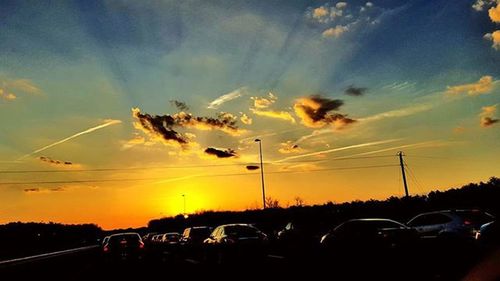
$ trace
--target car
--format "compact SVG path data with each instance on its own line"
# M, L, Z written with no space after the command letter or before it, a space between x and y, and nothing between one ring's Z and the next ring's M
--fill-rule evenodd
M178 243L180 239L181 235L179 233L175 232L171 232L169 233L165 233L159 236L160 243L165 244L173 245Z
M470 241L475 239L476 233L482 225L483 225L494 220L493 216L485 212L473 209L469 210L443 210L419 214L412 219L406 224L416 230L422 238L427 239L431 238L454 239L465 239Z
M248 262L257 262L262 261L266 253L267 242L268 240L267 235L251 224L225 224L215 228L208 238L203 241L207 251L206 261L214 261L219 264L221 264L244 260Z
M335 266L338 279L359 279L358 273L362 275L370 272L380 274L381 279L391 279L387 276L394 275L398 276L400 271L408 269L408 265L412 263L410 258L414 251L418 237L417 232L401 223L393 220L381 218L363 218L359 219L352 219L342 223L334 228L323 236L320 241L320 258L318 262L326 268ZM399 275L400 280L408 279ZM396 267L398 271L394 270Z
M305 255L310 255L314 253L319 245L319 241L325 229L322 224L315 221L311 221L310 219L295 219L288 222L282 230L278 231L276 239L277 245L280 252L286 256L292 258L296 257L301 258Z
M488 249L490 248L497 247L500 245L500 225L497 221L493 221L482 225L479 230L476 234L476 239L479 243L482 246Z
M212 228L207 226L197 226L195 227L191 227L185 228L182 235L180 239L180 243L183 245L201 245L205 239L209 237L212 231Z
M322 248L327 251L335 251L338 253L352 252L360 250L365 251L381 250L385 251L393 249L400 248L410 245L417 239L417 235L416 231L399 222L390 219L378 218L364 218L360 219L352 219L342 223L327 233L321 238L320 243Z
M103 252L106 258L113 260L119 260L140 259L142 258L144 249L144 244L139 234L134 232L128 232L126 233L119 233L110 235L106 243L103 247Z

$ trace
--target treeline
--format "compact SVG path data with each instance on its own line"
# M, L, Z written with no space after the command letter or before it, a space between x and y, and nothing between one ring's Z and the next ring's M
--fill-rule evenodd
M288 221L296 221L315 229L319 232L324 232L344 221L352 218L373 217L391 218L404 223L419 213L444 209L479 209L488 212L493 215L500 215L500 178L492 177L487 182L471 183L459 188L455 188L445 191L433 191L426 195L405 197L391 197L385 200L356 201L338 204L330 202L323 205L305 206L294 206L286 208L271 208L264 210L250 210L239 212L221 212L207 211L202 213L190 215L187 219L182 216L171 217L151 220L148 225L149 231L156 232L179 231L188 226L205 225L214 226L226 223L253 223L269 234L274 233L285 226Z
M21 257L54 251L90 245L95 245L97 241L102 235L102 229L96 225L92 224L69 225L54 223L30 223L15 222L2 225L0 225L0 260L3 259Z

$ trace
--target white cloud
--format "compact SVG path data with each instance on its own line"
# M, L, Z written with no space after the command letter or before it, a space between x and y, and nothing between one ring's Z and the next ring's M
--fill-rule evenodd
M327 29L322 33L323 37L328 38L333 37L337 38L345 32L348 31L348 27L347 26L337 25L338 26Z
M207 108L212 109L216 109L226 102L233 100L244 95L248 91L248 87L242 87L221 96L209 103L209 104Z

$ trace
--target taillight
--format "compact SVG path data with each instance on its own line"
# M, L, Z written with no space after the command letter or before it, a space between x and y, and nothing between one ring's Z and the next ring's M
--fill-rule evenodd
M464 220L464 225L471 225L472 223L472 222L468 220Z
M142 249L144 248L144 243L142 242L139 243L139 248Z
M103 250L104 252L108 252L109 251L109 247L108 246L104 246Z
M121 245L126 245L127 243L127 241L125 240L123 240L121 241L120 242Z

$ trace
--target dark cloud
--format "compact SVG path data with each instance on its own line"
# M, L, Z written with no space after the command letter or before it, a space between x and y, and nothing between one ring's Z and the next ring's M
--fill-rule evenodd
M134 108L132 110L133 116L139 121L135 124L137 129L138 128L148 133L158 137L164 141L168 143L176 143L182 146L188 145L188 138L179 133L172 128L175 126L175 121L173 117L169 115L162 115L164 116L146 114L142 114L138 108Z
M225 158L234 157L238 157L238 156L234 150L230 149L224 150L222 150L215 148L210 147L204 150L206 151L203 151L207 154L216 156L218 158Z
M37 188L27 188L23 190L26 193L44 193L59 192L66 191L66 189L62 187L56 187L54 188L43 189Z
M55 165L73 165L73 163L68 161L65 161L55 160L49 157L43 156L39 157L39 159L40 161Z
M178 109L178 110L183 111L188 111L189 109L189 108L186 103L182 102L183 101L172 100L171 99L170 104Z
M261 167L254 165L248 165L247 164L246 169L251 171L256 170L257 170Z
M135 127L144 131L149 134L156 136L168 143L175 143L180 145L185 148L190 142L190 140L187 134L182 134L173 129L177 127L184 128L193 128L201 130L219 130L233 136L238 136L246 130L239 129L237 125L237 118L231 114L227 113L220 113L216 118L208 117L198 117L188 113L182 112L171 115L151 115L146 113L142 114L138 108L132 108L132 116L136 118Z
M500 122L500 119L496 119L489 117L482 117L481 120L481 126L484 127L489 127L495 124L496 123Z
M356 120L347 117L347 115L338 113L328 113L331 111L338 111L344 103L343 100L324 98L319 95L312 95L312 96L301 98L296 101L294 105L295 113L302 119L302 123L306 126L314 128L319 128L329 124L331 124L339 128L352 123L356 122Z
M344 93L347 95L354 96L361 96L365 94L367 90L367 88L361 87L356 87L352 85L346 89Z

